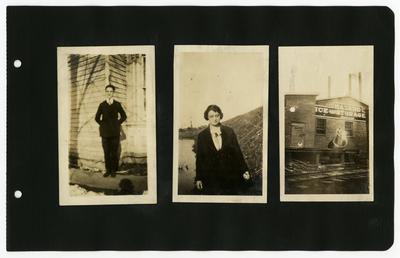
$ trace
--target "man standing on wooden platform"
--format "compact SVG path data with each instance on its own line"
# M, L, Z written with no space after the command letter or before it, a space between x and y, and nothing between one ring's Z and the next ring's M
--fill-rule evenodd
M118 167L119 156L118 158L118 149L120 142L120 129L121 125L127 118L126 114L122 107L121 103L113 99L113 97L115 90L115 86L110 84L105 87L106 100L101 103L100 104L96 113L95 118L96 122L100 125L100 135L102 138L102 145L104 152L106 172L103 176L106 177L110 176L115 178Z

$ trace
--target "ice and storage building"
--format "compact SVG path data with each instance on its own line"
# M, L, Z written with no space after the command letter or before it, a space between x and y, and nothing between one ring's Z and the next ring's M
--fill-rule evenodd
M285 94L285 161L287 166L289 162L296 161L303 163L318 165L331 164L351 164L364 167L368 165L369 135L369 109L368 105L348 94L348 96L331 98L319 99L317 94L296 94Z

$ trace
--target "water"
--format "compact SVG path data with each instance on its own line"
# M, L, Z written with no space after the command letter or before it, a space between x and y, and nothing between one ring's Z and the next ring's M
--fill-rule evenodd
M178 164L179 168L178 183L178 194L190 194L194 187L194 181L196 173L195 172L195 153L193 152L193 148L194 140L190 139L180 139L179 142L179 157Z

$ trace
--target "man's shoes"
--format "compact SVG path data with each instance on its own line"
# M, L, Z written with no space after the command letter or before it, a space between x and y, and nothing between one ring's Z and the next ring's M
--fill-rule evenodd
M111 175L109 172L105 172L107 173L103 174L103 177L107 177Z
M116 173L114 172L115 173L111 173L111 177L114 178L116 177Z

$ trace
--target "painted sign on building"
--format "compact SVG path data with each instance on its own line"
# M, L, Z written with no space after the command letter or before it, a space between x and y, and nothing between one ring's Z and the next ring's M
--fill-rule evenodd
M332 117L337 118L348 118L356 120L366 121L367 117L367 113L365 109L361 106L354 106L338 103L331 103L327 106L323 105L315 105L315 115L322 116Z

